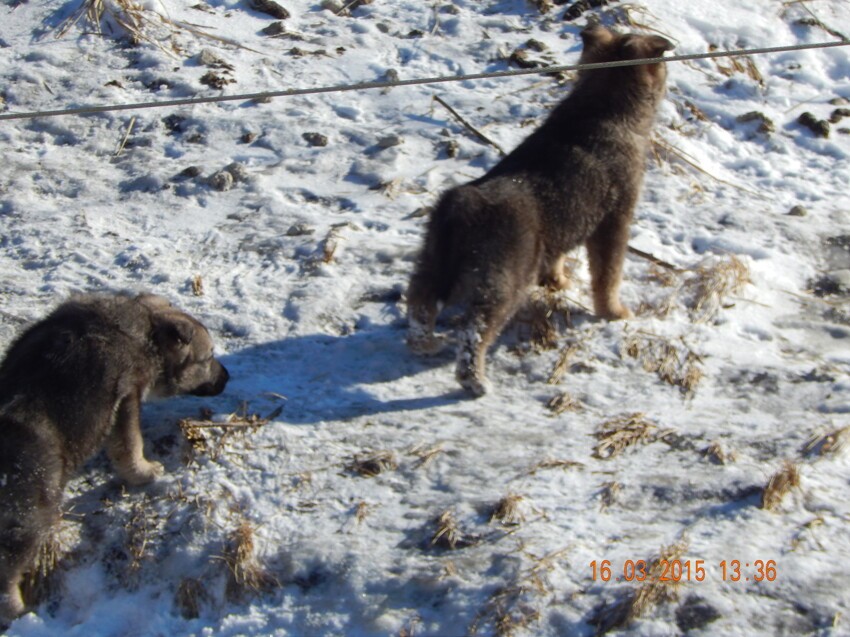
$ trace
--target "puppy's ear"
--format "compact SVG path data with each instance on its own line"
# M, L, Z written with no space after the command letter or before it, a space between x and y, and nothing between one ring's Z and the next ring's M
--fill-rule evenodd
M598 46L603 46L611 43L614 39L614 34L607 28L599 24L591 24L580 33L583 43L584 48L587 49Z
M649 36L633 35L624 39L620 45L619 53L621 59L632 59L655 58L661 57L665 51L673 50L676 46L664 37L653 35Z
M188 345L192 340L195 333L195 325L190 321L185 319L165 316L153 316L153 336L155 341L160 344L169 346L180 345Z

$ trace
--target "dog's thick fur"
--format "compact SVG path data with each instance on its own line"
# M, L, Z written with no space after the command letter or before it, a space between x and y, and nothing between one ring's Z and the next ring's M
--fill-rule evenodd
M185 394L208 396L222 393L230 375L214 357L212 340L203 325L159 296L80 296L61 305L46 318L30 327L11 345L0 367L0 620L8 621L25 610L19 586L23 574L31 567L40 546L58 520L64 486L77 469L104 445L118 475L132 485L148 483L163 473L161 464L145 460L140 425L140 403L147 397L163 397Z
M443 194L430 219L424 243L408 289L409 346L417 353L432 354L441 348L443 340L433 335L437 315L442 304L463 304L467 310L458 337L457 380L476 396L486 392L485 357L487 350L524 300L528 289L536 282L560 288L567 286L562 267L565 253L584 242L588 250L595 312L603 318L618 319L632 315L619 301L619 289L630 224L642 181L651 127L658 106L665 92L666 67L661 63L581 72L572 93L554 110L542 126L484 176ZM600 25L584 29L581 63L660 57L674 45L660 36L616 34Z

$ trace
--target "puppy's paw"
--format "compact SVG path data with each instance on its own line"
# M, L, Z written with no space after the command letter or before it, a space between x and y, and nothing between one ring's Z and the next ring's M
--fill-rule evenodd
M480 397L492 391L492 384L487 378L482 375L475 373L465 373L459 369L456 377L461 386L476 397Z
M619 303L596 309L596 314L601 318L608 320L623 320L633 318L634 315L630 309Z
M8 592L4 594L0 595L0 630L2 630L2 625L11 623L11 621L23 614L25 610L25 606L18 585L9 586Z
M608 315L609 320L623 320L627 319L634 318L633 312L628 308L624 306L620 306L617 308Z
M143 459L141 462L134 463L132 466L123 468L119 473L120 477L131 485L136 486L147 484L153 482L164 474L164 468L161 463L154 461L148 461Z
M415 337L411 336L407 340L408 347L414 354L426 356L432 356L437 354L443 350L449 341L443 336L432 335Z
M561 272L552 272L541 278L539 282L541 286L553 291L560 291L569 289L571 286L571 280Z

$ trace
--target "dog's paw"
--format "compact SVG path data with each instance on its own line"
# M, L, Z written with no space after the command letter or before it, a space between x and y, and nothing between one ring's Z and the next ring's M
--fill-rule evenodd
M612 311L609 317L610 320L622 320L634 318L633 312L628 308L624 306L621 306L614 311Z
M160 462L143 460L121 471L120 476L131 485L136 486L147 484L153 482L164 474L164 467Z
M426 356L432 356L437 354L445 348L448 342L446 338L442 336L428 335L429 336L409 337L407 340L408 347L414 354Z
M492 391L492 383L485 377L475 373L464 373L459 371L456 376L457 380L463 388L476 397L480 397Z
M18 585L9 586L8 593L0 595L0 630L2 630L2 625L7 624L24 613L25 607Z
M555 292L569 289L572 284L571 280L561 272L554 273L550 273L540 279L539 284L543 287Z
M633 312L628 308L620 304L598 309L596 313L598 317L608 320L622 320L634 318Z

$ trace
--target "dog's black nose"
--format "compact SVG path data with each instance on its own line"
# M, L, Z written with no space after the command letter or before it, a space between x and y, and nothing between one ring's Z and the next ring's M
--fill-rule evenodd
M217 361L215 361L219 371L215 374L214 379L194 389L190 394L197 396L214 396L220 394L224 389L230 378L230 376L226 368Z

